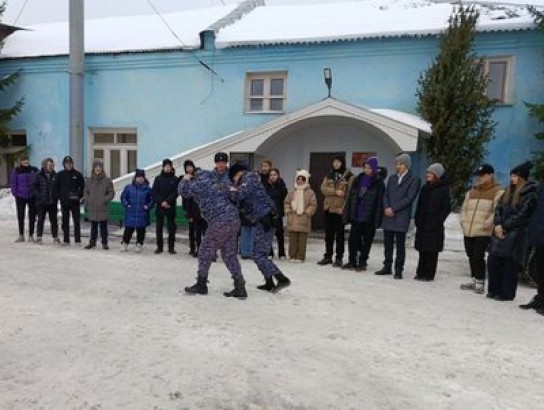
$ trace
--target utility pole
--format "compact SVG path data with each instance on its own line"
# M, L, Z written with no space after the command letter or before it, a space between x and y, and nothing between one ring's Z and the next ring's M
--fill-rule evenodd
M86 168L83 159L84 117L84 14L84 0L69 0L69 60L70 64L69 73L69 118L70 136L69 151L74 160L75 165L82 171Z

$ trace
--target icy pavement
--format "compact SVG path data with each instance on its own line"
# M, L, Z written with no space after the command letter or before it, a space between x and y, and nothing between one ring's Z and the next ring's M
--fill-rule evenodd
M146 245L143 254L120 253L118 240L112 242L110 251L55 247L48 237L43 246L13 242L17 234L15 221L0 221L0 409L128 409L132 410L207 409L524 409L542 409L544 398L544 317L518 309L517 304L528 300L535 291L521 287L516 302L497 302L458 289L467 278L468 265L462 252L448 251L441 254L436 282L422 283L411 280L417 259L414 251L410 249L404 281L363 273L348 272L315 265L323 250L323 241L311 240L307 263L278 262L294 284L275 296L255 289L262 279L251 261L242 261L250 295L245 301L224 298L221 293L232 288L223 263L212 264L208 296L186 296L177 290L194 282L196 260L188 256L185 243L178 244L178 255L153 255L154 246ZM372 249L370 270L380 269L383 249L379 243Z

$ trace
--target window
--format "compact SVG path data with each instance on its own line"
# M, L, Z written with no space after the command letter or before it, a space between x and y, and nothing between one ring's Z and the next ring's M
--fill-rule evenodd
M511 86L512 68L513 62L512 57L494 57L492 58L485 58L483 61L483 68L489 79L489 83L486 95L500 104L507 104L511 102Z
M90 162L97 160L103 161L106 174L113 179L133 171L137 165L137 134L135 129L103 129L99 130L91 130L92 151L92 158L90 158Z
M2 147L15 147L22 148L27 146L27 139L26 132L22 131L8 131L6 134L6 139L2 143Z
M6 187L9 183L9 177L13 168L17 164L16 160L19 155L27 146L27 137L25 131L7 131L4 138L0 139L0 187Z
M286 96L286 90L287 72L274 72L272 73L251 73L246 75L246 112L251 113L280 113L285 110Z

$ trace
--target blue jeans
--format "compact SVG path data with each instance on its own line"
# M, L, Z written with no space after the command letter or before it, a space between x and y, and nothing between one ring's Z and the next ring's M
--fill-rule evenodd
M404 268L405 258L405 250L406 232L384 231L384 254L385 258L384 263L384 269L391 271L393 264L393 252L394 244L396 243L395 273L402 273Z
M253 244L255 236L255 226L242 225L240 231L240 254L244 257L248 258L252 257L253 251Z

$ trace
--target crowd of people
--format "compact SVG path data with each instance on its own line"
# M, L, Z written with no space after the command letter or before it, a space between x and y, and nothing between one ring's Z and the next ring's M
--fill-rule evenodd
M405 152L395 158L395 173L386 179L386 173L376 157L366 158L361 174L354 175L347 169L345 157L336 155L320 186L323 202L319 205L316 194L310 186L310 173L303 169L296 170L294 186L289 189L270 159L263 160L259 170L253 171L242 161L230 165L227 153L219 152L214 157L214 170L198 169L192 160L185 160L183 175L178 177L170 159L163 160L161 172L150 185L143 169L136 169L132 182L124 187L120 200L124 210L124 228L121 250L126 252L136 231L135 252L141 252L154 208L156 225L156 255L164 251L164 229L166 221L168 253L176 255L176 203L179 195L189 226L189 254L198 258L197 283L184 289L188 294L208 294L208 270L220 254L233 279L234 289L223 294L228 297L247 298L247 291L238 256L254 260L265 281L258 289L275 293L292 284L274 261L273 239L277 240L277 258L286 259L284 226L288 232L288 259L294 263L305 262L308 235L312 230L312 218L321 204L323 210L325 230L325 252L318 264L359 272L367 270L369 256L377 229L382 227L384 240L384 263L376 275L389 275L398 280L403 279L406 254L406 240L413 216L415 224L415 249L420 253L414 280L426 282L435 280L439 254L444 248L444 224L451 211L450 189L446 169L438 162L427 167L424 183L411 171L411 156ZM520 308L533 309L544 316L544 189L530 179L531 163L526 162L510 170L510 185L504 190L495 179L493 165L483 164L474 171L474 183L465 196L460 212L460 218L472 281L460 285L461 289L484 295L487 277L487 297L499 301L509 301L515 298L520 269L530 269L538 286L536 297ZM85 249L96 248L99 230L103 249L108 250L108 206L115 194L112 182L105 174L103 162L95 161L88 179L74 168L73 158L66 156L63 160L63 169L57 173L52 158L43 159L40 170L30 165L28 156L23 155L11 176L11 189L16 201L19 232L16 242L32 241L42 245L45 220L48 216L54 244L70 245L70 218L73 223L73 237L76 245L81 245L80 208L83 203L91 229L90 239ZM59 203L62 216L62 243L59 237L57 217ZM348 260L344 261L346 225L350 227L348 241ZM25 239L25 215L28 208L28 235Z

